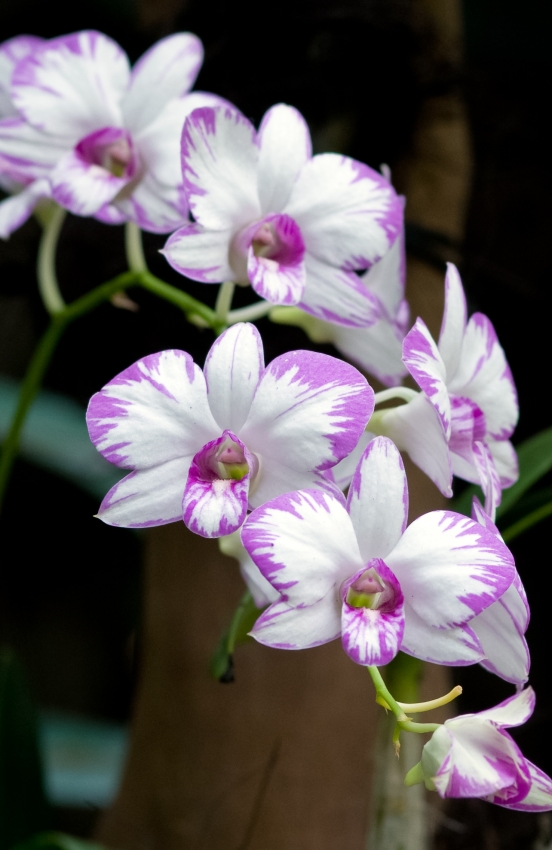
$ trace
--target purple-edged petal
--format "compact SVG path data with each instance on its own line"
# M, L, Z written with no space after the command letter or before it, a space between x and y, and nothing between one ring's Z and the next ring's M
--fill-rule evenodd
M0 202L0 237L6 239L27 220L32 213L38 200L50 196L50 187L49 182L45 179L40 179L35 181L29 186L17 194Z
M501 598L487 609L470 621L470 625L478 636L485 654L485 660L481 663L486 669L507 681L517 685L524 684L528 679L530 663L529 651L523 632L519 630L507 607L503 603ZM506 593L512 591L511 586Z
M377 378L385 386L395 386L401 383L407 371L402 361L402 348L403 334L397 326L386 319L382 318L369 327L361 328L352 328L340 326L332 326L333 343L336 348L350 360Z
M412 460L436 485L443 494L448 497L452 496L452 472L450 455L441 420L434 407L422 392L415 398L406 404L382 412L381 431L393 440L399 449L407 452Z
M104 457L112 463L127 468L145 468L183 457L191 459L202 445L220 435L220 430L212 416L208 403L205 382L202 372L187 353L175 349L144 357L119 374L90 400L87 415L87 422L92 442ZM180 494L179 509L185 482L184 477Z
M186 120L183 131L181 152L184 187L190 208L197 222L206 227L216 230L234 229L262 217L257 190L257 166L259 153L254 127L238 110L225 107L205 108L193 110Z
M364 327L372 325L381 318L382 310L380 301L363 285L361 280L355 273L334 267L307 254L305 258L306 276L306 286L300 307L311 315L328 322L349 327Z
M203 47L198 37L190 33L176 33L157 42L141 57L132 69L129 88L122 101L122 110L126 125L133 133L137 133L155 120L158 115L171 101L184 95L192 88L203 60Z
M52 196L56 202L76 215L89 216L94 214L101 208L112 201L119 192L124 188L128 181L126 177L117 177L105 168L85 161L76 148L61 158L57 166L53 171L50 178L52 186Z
M245 447L233 433L225 431L221 437L208 443L195 455L190 466L182 501L182 511L184 524L193 532L207 538L226 536L238 530L242 525L247 514L248 496L251 476L249 471L238 480L231 478L221 478L214 472L209 463L216 451L230 437L233 444L241 448L241 456L245 458L251 471L251 458Z
M331 496L316 490L303 490L281 496L253 511L242 528L242 541L249 554L267 580L282 594L283 601L291 605L311 605L339 587L343 580L364 566L350 519L343 505Z
M273 214L265 217L262 222L253 226L247 257L247 274L253 288L262 298L273 303L291 306L299 302L304 292L306 277L304 258L305 249L300 229L290 216Z
M120 101L128 86L130 70L127 56L115 42L104 35L94 31L82 31L46 42L18 64L12 76L11 95L16 107L31 125L50 134L63 136L74 143L98 128L109 126L121 126L122 121Z
M414 326L406 336L403 343L403 361L411 374L427 397L434 406L441 420L446 438L450 438L451 428L451 404L446 382L446 370L438 349L425 323L419 317Z
M384 437L378 437L369 443L354 473L348 495L347 506L358 541L361 554L365 561L375 558L385 558L398 542L406 527L408 515L408 490L406 476L402 459L398 450L391 440Z
M395 319L401 304L403 302L406 278L406 263L404 225L401 225L398 236L388 251L362 275L361 279L364 284L381 302L385 308L389 319Z
M305 164L294 185L285 212L297 221L303 233L307 252L322 262L336 267L351 270L368 268L385 254L397 237L402 225L403 207L391 184L382 176L365 165L350 158L334 154L323 154L314 157Z
M331 591L327 596L311 605L292 607L284 601L275 602L258 618L250 635L262 644L276 648L295 650L314 647L331 641L339 637L341 629L340 608L337 594Z
M502 492L498 474L494 464L492 456L486 445L482 442L476 441L473 448L473 455L481 487L485 497L485 511L493 521L496 515L496 509L500 503Z
M69 147L66 141L56 136L45 135L18 117L10 117L0 122L0 171L15 181L25 185L37 178L47 176L62 156L68 152Z
M176 231L167 241L162 252L171 266L186 277L206 283L218 283L234 279L234 273L229 263L229 247L232 235L231 230L208 230L198 224L194 223L185 226Z
M464 337L460 363L455 374L448 382L449 392L469 398L479 406L484 413L488 435L498 440L506 439L512 434L518 419L518 404L516 391L511 372L493 326L486 316L476 312L469 320Z
M15 67L19 61L28 55L42 43L42 39L34 36L22 35L8 40L0 44L0 118L16 115L17 112L13 105L9 92L12 74Z
M480 475L474 455L474 442L484 440L486 428L484 414L478 406L467 398L456 396L451 396L451 433L449 441L453 474L472 483L479 483Z
M224 555L234 558L239 562L241 575L252 596L256 607L261 610L279 599L280 595L264 577L245 549L241 541L241 532L239 530L225 537L219 538L219 549Z
M326 472L343 492L350 485L356 469L370 441L374 439L374 434L366 430L362 435L357 445L351 453L330 470Z
M494 724L501 727L509 728L522 725L527 722L534 712L536 697L533 688L529 686L523 690L508 698L496 706L478 713L475 715L470 715L482 720L490 721Z
M260 147L258 181L259 197L263 213L275 212L283 209L288 201L295 181L302 168L312 156L312 147L309 131L305 120L297 110L284 104L279 104L270 108L264 116L259 129L258 138Z
M486 444L491 452L496 469L498 473L501 486L503 489L508 487L515 483L519 477L519 470L517 454L513 445L509 440L496 440L486 437Z
M463 339L467 320L467 306L462 284L458 271L452 263L448 263L445 281L445 303L438 347L446 369L446 373L449 379L453 377L460 363Z
M279 471L285 476L289 470L297 483L297 475L303 473L308 476L303 486L310 486L313 470L319 472L332 466L351 452L358 442L373 411L373 392L362 375L353 367L327 355L304 351L295 351L281 356L272 361L263 373L254 396L249 416L239 435L261 461L261 470L253 504L260 504L283 491L275 489Z
M214 343L207 356L204 371L210 408L215 419L221 428L227 428L237 433L247 419L251 405L264 365L262 338L253 324L241 323L228 328Z
M465 624L499 598L512 583L515 573L513 558L506 545L493 534L466 517L449 511L434 511L418 518L408 527L396 546L385 561L397 576L408 602L425 622L435 628L449 628Z
M342 643L345 651L354 662L363 665L384 665L390 662L399 651L404 631L404 598L399 584L396 578L381 559L375 558L367 563L365 567L343 583L341 590L343 603L342 612ZM384 589L375 608L355 607L346 602L348 589L369 569L373 569L382 581Z
M110 490L104 499L97 514L98 518L107 524L120 527L141 528L160 525L182 520L182 496L192 456L180 457L152 467L132 472Z
M448 666L462 666L474 664L483 660L484 652L474 631L467 625L454 628L444 629L433 628L426 623L409 604L405 604L405 627L401 650L413 656L428 662Z
M515 810L525 812L546 812L552 810L552 781L549 776L528 760L525 760L525 764L529 772L530 782L530 788L526 796L521 799L511 800L508 795L501 794L500 792L487 798L490 802Z

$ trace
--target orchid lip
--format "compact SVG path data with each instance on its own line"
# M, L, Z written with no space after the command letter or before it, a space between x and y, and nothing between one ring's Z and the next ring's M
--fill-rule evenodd
M249 466L245 457L244 449L227 434L225 438L217 448L214 454L209 458L208 463L209 468L221 479L228 480L242 480L249 472Z
M138 169L138 159L129 133L121 128L113 127L105 127L90 134L79 141L76 147L76 151L83 161L89 165L101 168L116 177L129 180L136 176Z

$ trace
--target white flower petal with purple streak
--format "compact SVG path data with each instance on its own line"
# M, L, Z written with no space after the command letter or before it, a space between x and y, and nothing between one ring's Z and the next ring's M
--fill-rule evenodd
M45 135L18 117L11 117L0 121L0 171L15 181L24 185L29 183L38 178L47 176L52 168L69 149L67 142L58 136Z
M379 261L373 264L361 277L363 283L382 303L390 320L394 320L396 317L404 298L406 275L406 264L405 247L404 224L401 223L399 233L392 245ZM404 199L399 197L400 201L404 203Z
M414 326L405 337L403 344L403 361L410 372L426 396L434 406L441 420L446 438L449 439L451 431L451 404L446 382L446 369L438 349L425 323L419 317Z
M447 263L447 271L445 279L445 303L438 347L446 369L447 376L451 378L455 373L459 365L461 356L463 339L467 320L467 305L460 277L456 267L451 263Z
M341 629L340 610L337 594L331 591L327 596L311 605L292 607L284 601L278 601L271 605L257 620L250 635L262 644L276 648L296 650L314 647L339 638Z
M29 186L17 194L0 202L0 237L6 239L30 217L39 199L50 196L50 187L49 182L45 179L40 179L35 181Z
M152 123L163 109L170 103L188 92L193 86L203 60L203 48L200 40L192 33L176 33L157 42L141 57L132 69L129 88L123 99L122 108L125 124L133 133L137 133Z
M288 202L294 183L303 167L312 156L312 147L308 127L302 115L292 107L281 103L272 107L265 113L258 132L260 150L258 172L258 183L259 197L263 213L267 213L282 210Z
M258 331L253 324L241 323L229 328L216 339L207 356L204 369L209 404L213 415L220 427L238 432L246 421L259 380L264 367L264 357L262 340Z
M407 371L402 361L402 343L404 335L397 326L383 317L368 327L360 328L345 327L337 325L332 325L333 344L338 350L354 363L374 376L385 386L396 386L401 383Z
M453 474L473 483L479 483L480 479L479 471L474 454L474 443L485 439L486 428L484 414L476 404L467 398L456 396L451 396L451 432L449 444Z
M513 445L509 440L497 440L487 437L486 443L492 455L495 467L498 473L501 486L503 489L508 487L515 483L519 477L519 468L517 454Z
M296 304L300 301L305 289L306 275L304 260L305 249L301 233L296 223L289 216L273 214L265 217L254 230L247 257L247 273L253 289L264 299L273 303L291 306Z
M435 628L449 628L465 624L499 598L512 583L515 573L513 558L506 545L493 534L471 519L449 511L434 511L418 518L409 526L394 549L386 558L386 563L398 578L406 599L424 621Z
M321 154L309 160L301 171L293 187L289 201L284 211L296 220L302 231L307 252L323 263L352 271L368 268L386 253L397 237L401 228L403 212L402 204L390 183L379 174L360 162L335 154Z
M494 464L492 456L485 443L476 440L473 445L473 455L480 483L485 499L484 509L488 516L494 521L496 514L496 509L500 503L502 492L498 474Z
M234 273L229 263L228 253L231 236L231 230L209 230L196 223L192 223L180 228L169 238L162 252L170 265L186 277L206 283L217 283L233 279Z
M424 621L409 604L405 604L405 628L401 650L420 659L432 663L449 666L460 666L471 665L481 661L484 657L484 653L475 632L468 625L447 629L437 629L427 625Z
M205 227L217 230L225 230L247 224L261 217L260 201L258 197L256 176L259 153L255 130L248 120L236 110L226 107L206 108L193 110L186 120L182 135L182 169L185 190L190 208L197 222Z
M10 86L12 74L15 67L20 61L28 55L42 43L42 39L34 36L22 35L8 40L0 44L0 118L17 115L17 111L12 102L10 94Z
M398 450L391 440L384 437L377 437L368 444L353 476L348 495L347 507L357 538L363 560L367 561L374 558L385 558L398 542L406 528L408 513L408 490L406 476L402 459Z
M311 255L305 255L306 285L302 301L300 305L302 309L319 319L348 327L364 327L372 325L381 318L382 312L380 301L362 284L361 279L353 272L333 267L317 259Z
M399 651L404 631L405 618L404 611L404 599L397 579L381 559L376 558L367 562L366 566L344 582L341 589L343 603L342 612L342 644L345 651L354 662L363 665L384 665L390 662ZM380 596L385 599L379 601L376 608L355 607L347 603L347 590L367 569L373 569L383 581L385 589Z
M326 473L335 484L343 491L350 485L356 469L370 441L374 439L374 434L366 430L361 437L357 445L350 454L337 464L331 470L327 470Z
M86 162L76 149L61 158L50 177L53 198L61 206L76 215L87 216L94 215L99 209L112 201L128 182L126 178L117 177L104 168L97 165Z
M318 490L304 490L280 496L252 512L242 530L242 543L267 580L281 593L284 602L291 605L309 606L332 593L338 605L337 589L343 580L364 567L350 518L344 506L333 497Z
M528 687L491 708L473 715L467 715L470 717L475 717L481 720L490 721L494 724L500 727L510 728L522 725L528 721L532 715L534 711L536 700L535 692L532 687Z
M130 70L127 56L115 42L104 35L93 31L82 31L46 42L16 66L12 77L11 94L14 104L26 120L34 127L49 134L63 136L73 144L98 128L122 125L120 102L128 86Z
M170 350L143 358L119 374L91 399L87 413L87 421L91 439L98 450L110 462L126 468L146 468L188 456L188 465L200 446L220 435L220 431L210 411L204 377L201 371L188 354L177 350ZM181 497L185 484L185 478L182 482Z
M549 776L528 760L525 760L525 764L529 771L530 781L531 784L529 792L523 798L512 801L508 794L504 795L499 792L487 798L488 801L517 811L528 812L547 812L552 810L552 781Z
M469 622L477 635L485 654L485 659L481 662L483 667L507 681L517 685L523 685L528 679L530 664L530 659L528 647L522 631L518 628L502 598ZM511 586L506 593L517 591Z

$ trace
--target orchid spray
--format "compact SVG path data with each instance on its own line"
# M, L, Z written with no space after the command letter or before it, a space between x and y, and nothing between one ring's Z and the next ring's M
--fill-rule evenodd
M405 284L404 199L397 195L388 175L343 155L313 154L308 126L296 108L279 103L267 111L258 129L231 104L214 94L190 91L202 61L202 44L190 33L175 34L153 46L132 69L121 47L100 33L85 31L47 41L22 36L0 46L0 180L10 196L0 204L0 234L6 238L35 211L44 227L38 260L38 286L51 321L31 361L1 457L0 491L3 495L25 420L61 334L69 324L130 287L141 287L181 309L188 321L216 334L202 369L184 349L151 352L120 372L92 397L86 414L91 441L107 460L128 472L104 497L97 516L109 525L140 528L181 521L194 533L219 540L221 550L239 560L246 592L223 645L216 676L226 677L243 623L256 642L284 650L302 650L340 639L344 662L366 666L379 704L393 715L396 753L405 733L430 735L418 763L403 766L407 786L423 783L443 797L478 797L519 811L552 811L552 780L524 757L507 730L528 721L535 704L525 632L530 618L527 598L506 539L494 524L504 491L518 480L518 458L510 440L518 418L517 389L491 321L479 313L469 318L461 278L452 264L445 275L445 312L437 342L420 317L410 326ZM398 702L380 668L393 663L399 653L425 662L450 666L480 664L518 689L497 707L435 724L412 719L458 697L460 688L426 702ZM66 211L124 227L129 270L66 305L54 273L56 244ZM454 476L482 488L483 504L475 497L470 517L456 510L433 510L408 524L408 484L402 451L450 498ZM219 288L214 308L148 272L141 246L140 230L169 234L162 254L181 277ZM306 350L290 351L265 364L262 337L253 322L262 318L303 328L313 342L331 342L346 359ZM257 298L245 308L231 309L235 286L251 287ZM375 376L388 388L375 393L359 368ZM418 389L401 384L408 374Z

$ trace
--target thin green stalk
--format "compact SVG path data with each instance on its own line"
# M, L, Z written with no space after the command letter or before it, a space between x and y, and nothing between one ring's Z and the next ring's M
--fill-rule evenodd
M267 315L274 305L266 301L260 301L248 306L230 311L227 316L227 324L230 325L240 322L254 321Z
M509 542L536 524L552 514L552 501L551 501L531 512L507 528L502 534L504 541Z
M421 734L435 731L441 725L433 723L419 723L411 721L406 715L404 710L391 694L386 685L377 667L369 665L368 670L373 681L376 689L377 696L385 701L397 719L397 725L401 730L413 732Z
M406 387L395 387L376 393L374 397L374 401L375 405L394 399L400 399L409 402L418 396L419 392Z
M215 313L218 321L221 326L227 326L227 319L233 297L235 286L234 282L230 281L226 281L220 285L215 306Z
M60 313L66 306L60 292L56 274L55 265L56 250L59 237L67 212L62 208L56 205L52 211L49 221L45 224L39 247L37 262L37 274L39 291L46 310L52 316Z
M141 230L135 223L130 221L125 223L125 247L127 260L130 270L136 272L147 272L148 269L143 250Z

